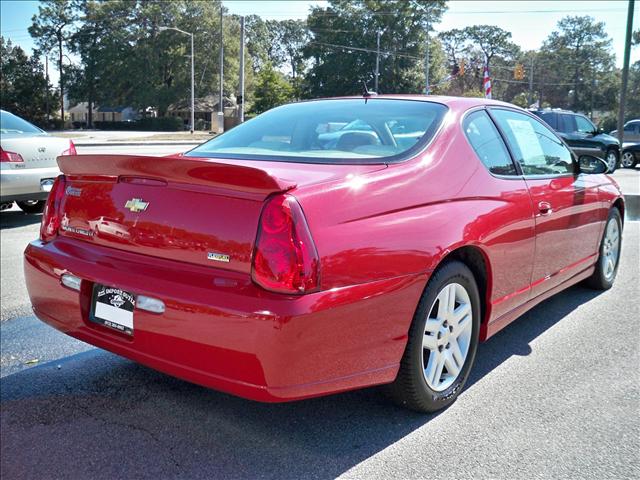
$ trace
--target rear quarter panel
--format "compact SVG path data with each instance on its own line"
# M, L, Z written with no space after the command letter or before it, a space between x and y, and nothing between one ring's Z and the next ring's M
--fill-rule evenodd
M450 111L440 132L427 150L417 158L402 163L390 165L386 170L358 176L350 176L344 181L302 189L293 192L299 199L307 217L321 260L321 282L324 290L434 270L446 255L459 247L473 245L482 251L490 271L487 292L488 314L495 318L519 303L528 295L534 248L534 223L530 198L524 182L517 178L506 180L493 177L480 162L469 145L460 126L460 113ZM403 328L408 328L410 317ZM418 296L413 306L417 306Z

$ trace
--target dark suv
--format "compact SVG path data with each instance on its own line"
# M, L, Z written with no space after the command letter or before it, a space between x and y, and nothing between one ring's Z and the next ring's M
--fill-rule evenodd
M584 115L569 111L555 110L536 110L531 112L543 120L559 134L577 155L592 155L604 159L609 166L609 174L619 167L620 153L620 144L616 138L606 134L601 131Z

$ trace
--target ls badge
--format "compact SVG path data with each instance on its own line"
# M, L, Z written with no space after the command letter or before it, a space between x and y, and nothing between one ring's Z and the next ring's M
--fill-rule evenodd
M230 263L230 256L225 254L218 253L212 252L208 252L207 258L210 260L228 263L229 261Z
M128 200L125 205L125 208L129 209L132 212L136 213L141 212L146 210L149 205L149 202L145 202L141 199L137 198L133 198L133 199Z

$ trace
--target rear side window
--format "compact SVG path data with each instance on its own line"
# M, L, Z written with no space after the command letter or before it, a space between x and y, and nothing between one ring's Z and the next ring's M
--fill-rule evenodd
M552 128L557 130L558 128L557 115L552 112L542 112L542 113L538 115Z
M515 159L519 162L525 175L562 175L574 172L572 155L568 148L556 137L554 133L540 122L529 116L515 111L499 109L492 109L492 114L500 128L504 133Z
M0 111L0 133L5 134L40 134L44 132L37 127L17 116L5 111Z
M467 116L464 122L464 127L465 133L471 145L479 158L491 173L499 175L517 175L517 171L501 138L495 126L485 111L477 111Z
M577 127L575 117L572 115L566 114L562 114L558 117L560 125L559 130L565 133L573 133L577 131Z
M364 163L385 163L400 160L423 147L435 134L447 110L446 106L435 102L370 98L311 101L285 105L268 111L197 147L185 155L192 156L294 162L343 164Z

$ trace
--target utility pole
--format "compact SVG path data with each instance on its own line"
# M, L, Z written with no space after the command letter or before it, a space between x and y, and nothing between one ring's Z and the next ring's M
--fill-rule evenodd
M375 78L374 92L378 93L379 77L379 70L380 48L380 42L381 32L379 29L377 32L377 50L376 57Z
M220 46L219 67L220 74L219 75L219 109L218 113L219 117L218 121L223 122L219 125L223 128L224 112L223 100L224 74L224 58L223 35L223 7L221 2L220 9L220 33L219 42Z
M45 67L46 89L46 100L45 98L46 105L46 109L47 129L51 128L49 124L50 120L49 97L49 85L48 62L48 51L46 56L45 54Z
M62 35L62 31L60 30L58 35L59 53L59 69L60 77L59 79L61 107L61 114L62 128L63 130L65 125L64 110L64 92L63 69L63 45L62 43L63 39Z
M631 40L634 8L634 0L629 0L628 7L627 22L624 57L620 95L617 128L617 137L622 147L624 120L624 114L626 98L626 93L628 82Z
M530 66L529 75L529 106L533 105L534 101L533 100L533 79L534 59L534 55L532 51Z
M241 34L240 43L240 71L239 86L238 109L239 119L240 123L244 122L244 76L245 60L244 56L245 42L245 17L241 15L240 22L240 36Z
M426 43L425 66L425 94L429 95L430 91L429 70L430 65L429 50L429 45L430 41L429 34L430 24L428 16L428 11L427 14L427 20L426 39Z
M194 61L194 35L190 33L191 39L191 103L190 122L190 126L191 134L193 134L195 129L195 118L194 114L195 108L195 84Z

